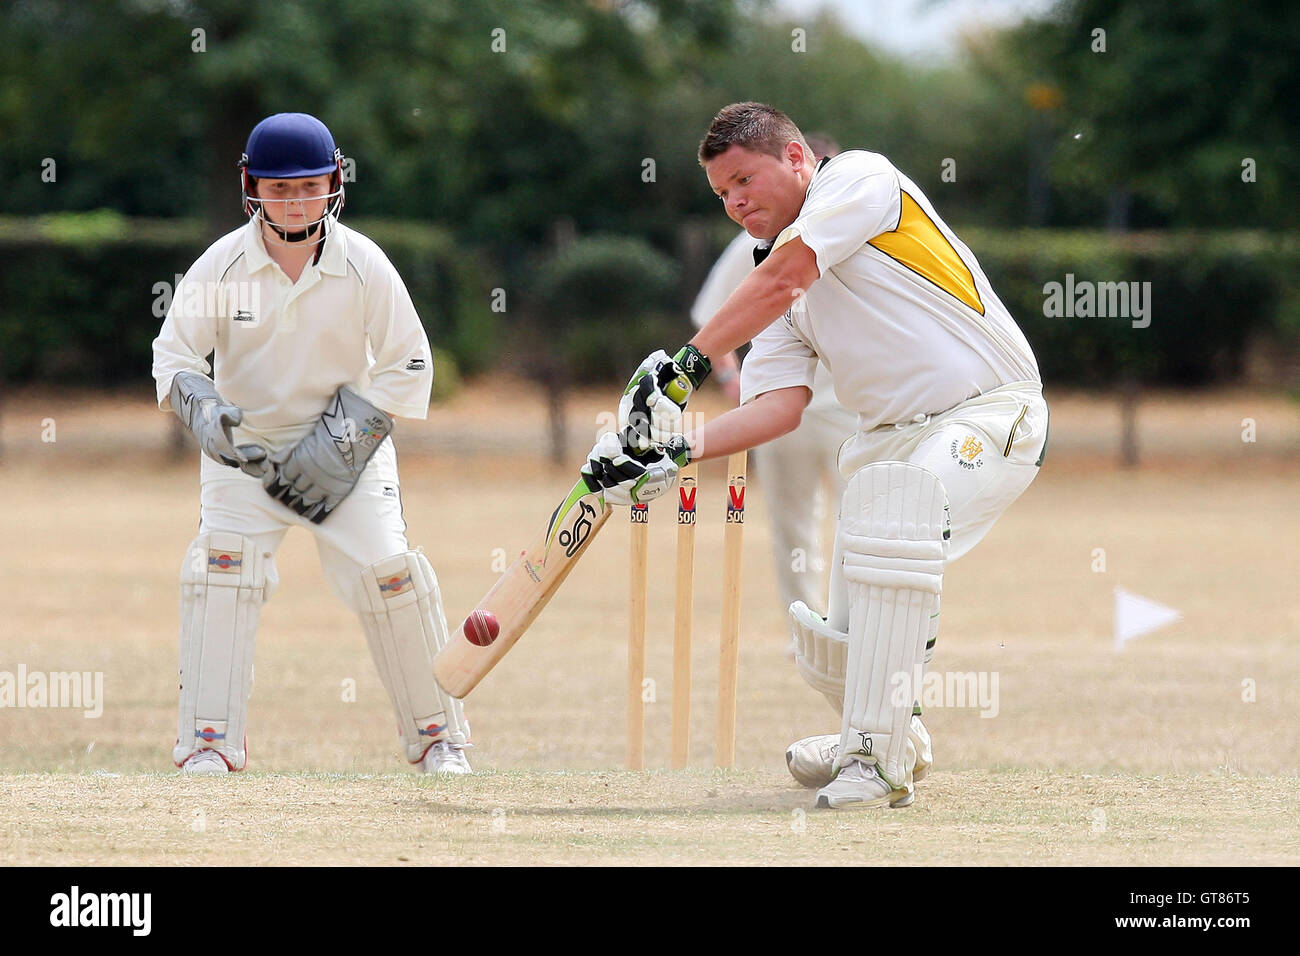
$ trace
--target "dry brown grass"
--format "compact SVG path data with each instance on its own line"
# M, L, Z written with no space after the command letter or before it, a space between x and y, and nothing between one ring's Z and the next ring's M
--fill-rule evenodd
M161 450L166 420L138 400L76 412L38 396L7 407L0 521L0 597L4 603L0 670L103 671L105 710L98 720L64 709L0 709L0 863L234 863L629 862L857 862L872 856L913 863L1300 863L1299 605L1293 580L1300 560L1299 468L1217 434L1239 414L1231 401L1214 410L1216 455L1194 453L1164 467L1124 473L1097 459L1068 426L1104 412L1068 412L1052 422L1056 456L983 544L948 573L936 669L998 673L999 713L989 720L967 706L930 709L938 768L909 810L878 814L869 846L860 835L860 814L817 814L784 772L782 753L790 739L835 729L839 721L801 681L786 656L786 619L776 605L761 475L755 480L746 543L737 772L711 771L724 481L715 464L704 467L698 540L694 770L638 776L614 771L622 761L627 532L612 522L529 634L469 700L479 774L469 780L422 780L401 766L389 711L358 624L329 594L306 534L291 533L278 559L282 587L263 612L250 721L251 771L230 779L185 780L168 769L175 705L176 569L197 522L197 479L192 461L169 466ZM431 555L452 621L459 620L496 579L492 563L531 536L573 479L529 456L542 425L517 420L523 389L409 427L403 460L403 492L412 541ZM1180 609L1185 620L1115 651L1111 634L1112 589L1118 585ZM648 674L658 682L647 725L648 764L667 766L671 625L652 626ZM671 613L672 528L661 519L652 526L652 552L666 563L651 598ZM438 446L455 430L483 435L473 454L455 455ZM1258 399L1261 420L1292 428L1286 405ZM60 422L56 444L38 441L44 411ZM580 397L577 414L594 432L598 401ZM527 434L522 462L500 451ZM1105 549L1106 572L1093 572L1095 549ZM342 699L345 680L356 681L356 702ZM130 454L112 461L113 435ZM1188 448L1206 439L1186 424Z

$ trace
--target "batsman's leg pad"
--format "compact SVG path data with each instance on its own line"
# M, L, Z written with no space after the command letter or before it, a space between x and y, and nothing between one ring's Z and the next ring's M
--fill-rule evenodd
M210 532L198 536L190 545L181 569L179 660L180 698L178 732L172 759L178 766L199 750L213 750L222 756L233 770L242 770L246 762L246 727L248 698L251 690L256 631L265 588L264 558L253 540L235 533Z
M916 757L908 752L908 734L914 701L920 692L925 646L931 631L931 614L937 610L947 546L947 499L941 480L929 470L909 463L889 461L866 465L851 477L844 496L839 533L845 579L849 593L848 657L841 733L840 762L852 755L872 763L893 786L904 786Z
M811 610L801 601L796 601L789 606L797 670L808 684L824 695L837 714L842 714L848 646L848 634L832 629L822 617Z
M927 775L933 764L933 757L931 737L919 714L914 714L910 720L908 736L910 749L915 754L913 778L917 782Z
M361 589L365 605L360 615L373 658L398 718L399 731L407 760L417 764L432 744L441 738L462 746L468 742L469 730L460 702L441 691L433 676L433 656L450 641L437 579L427 558L419 551L408 551L381 560L361 571Z

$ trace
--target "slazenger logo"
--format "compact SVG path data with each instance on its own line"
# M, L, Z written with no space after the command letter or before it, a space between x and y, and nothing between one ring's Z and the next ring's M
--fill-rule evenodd
M82 893L77 885L73 885L68 893L56 893L51 898L50 925L56 927L131 927L135 936L148 936L151 931L151 893Z
M425 359L421 357L417 357L409 360L405 367L408 371L417 371L424 370L426 367Z
M240 310L234 313L233 317L233 321L237 323L256 323L256 316L252 311Z

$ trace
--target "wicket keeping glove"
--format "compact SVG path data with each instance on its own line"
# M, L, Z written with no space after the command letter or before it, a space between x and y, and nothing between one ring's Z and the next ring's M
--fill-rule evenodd
M271 496L314 523L322 523L354 488L369 461L385 438L393 431L394 423L391 417L346 386L341 386L315 427L294 447L283 461L277 462L263 480L264 487Z
M679 469L689 462L689 448L682 435L674 435L666 447L655 447L645 453L635 453L616 433L606 432L597 442L580 472L590 492L603 492L605 502L612 506L629 506L650 501L671 491L676 482Z
M646 453L655 445L667 445L673 437L683 432L683 412L691 394L707 377L711 369L710 361L691 345L686 345L671 360L663 350L657 350L645 359L629 381L619 405L619 427L634 452Z
M226 401L216 390L213 380L195 371L181 371L174 376L170 387L169 398L173 410L184 424L193 432L204 454L223 465L238 468L255 477L262 477L267 467L267 450L258 444L233 446L232 429L242 422L242 409Z

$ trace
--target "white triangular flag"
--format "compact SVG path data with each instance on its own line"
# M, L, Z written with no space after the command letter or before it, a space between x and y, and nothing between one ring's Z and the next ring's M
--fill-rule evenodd
M1154 601L1115 587L1114 592L1114 625L1115 647L1118 651L1129 641L1182 619L1182 614L1178 611Z

